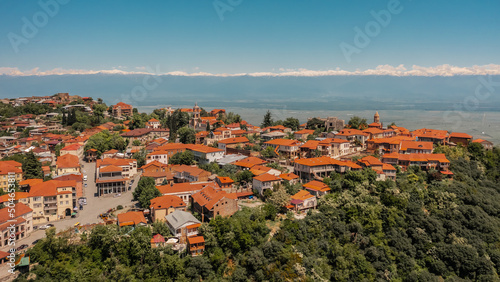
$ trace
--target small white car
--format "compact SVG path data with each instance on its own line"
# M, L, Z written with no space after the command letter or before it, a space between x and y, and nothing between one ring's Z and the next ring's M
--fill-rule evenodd
M87 181L87 175L84 175L83 178L84 181Z

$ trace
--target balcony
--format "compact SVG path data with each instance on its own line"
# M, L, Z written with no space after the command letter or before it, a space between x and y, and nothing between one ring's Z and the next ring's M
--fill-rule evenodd
M57 205L53 204L55 205L45 205L44 207L44 211L57 210Z

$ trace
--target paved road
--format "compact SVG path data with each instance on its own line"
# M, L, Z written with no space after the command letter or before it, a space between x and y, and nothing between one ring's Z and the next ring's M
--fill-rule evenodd
M97 190L95 184L95 163L82 163L82 173L87 175L87 187L84 187L84 194L87 198L87 205L85 205L83 210L79 210L77 218L69 218L59 221L51 222L56 228L56 232L60 232L72 227L78 222L82 225L103 222L98 216L111 208L115 208L119 205L121 205L125 208L130 207L135 205L132 194L137 185L140 175L136 176L131 190L124 193L119 197L94 197ZM34 231L27 237L20 240L16 241L16 247L25 244L31 245L33 241L40 239L45 237L45 231L39 229ZM2 248L2 252L10 249L8 248Z

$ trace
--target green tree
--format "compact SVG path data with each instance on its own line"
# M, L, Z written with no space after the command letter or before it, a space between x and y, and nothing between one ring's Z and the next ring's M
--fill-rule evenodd
M169 158L169 164L177 165L179 164L190 165L194 164L194 155L192 151L188 150L185 150L187 151L177 153L173 155L173 156Z
M271 146L267 146L264 150L261 151L261 156L264 158L272 158L277 157L276 153L275 153L273 148Z
M147 153L145 149L142 149L136 152L132 155L132 159L136 159L137 163L137 166L140 167L144 166L146 163Z
M134 200L138 201L140 206L145 209L149 209L151 199L161 196L161 194L159 190L155 187L155 182L154 178L150 177L141 177L135 190L133 193Z
M284 126L290 128L294 131L298 130L300 125L299 120L297 118L289 117L283 123Z
M367 125L367 121L365 118L361 118L358 116L354 116L352 117L351 117L348 123L349 127L355 129L360 129L365 128L369 125Z
M263 121L261 125L262 128L268 127L273 125L273 121L271 112L268 110L264 116Z
M36 178L41 179L43 178L43 174L42 165L32 151L28 152L30 153L26 153L26 155L22 164L23 176L26 179L34 179Z
M172 235L166 223L161 221L156 220L152 225L153 229L152 234L153 232L153 235L159 234L165 237L172 236Z
M182 127L177 131L179 138L180 142L186 144L194 144L196 140L196 134L194 130L194 129L187 127Z

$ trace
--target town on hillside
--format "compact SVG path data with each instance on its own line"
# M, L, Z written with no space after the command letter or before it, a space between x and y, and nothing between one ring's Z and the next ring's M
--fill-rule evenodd
M140 113L131 105L122 102L107 106L103 100L58 93L54 95L0 100L0 206L0 261L7 262L11 250L9 227L15 220L15 246L20 266L27 264L21 259L24 253L46 235L45 231L55 227L57 234L84 234L101 225L116 225L126 233L139 226L152 227L151 248L169 246L181 256L198 256L204 253L206 246L201 227L217 217L230 217L244 208L262 208L268 218L290 217L300 219L317 212L318 204L325 195L347 187L339 179L364 179L371 181L397 181L399 176L419 172L436 181L451 182L455 176L445 153L461 147L472 147L487 150L494 149L491 141L475 138L467 133L425 128L408 129L385 120L377 111L371 120L355 116L347 122L336 117L312 117L304 122L292 117L276 122L270 112L262 117L262 124L252 126L238 114L221 109L205 109L195 104L193 108L159 108L150 113ZM9 191L10 179L14 179L15 195Z

